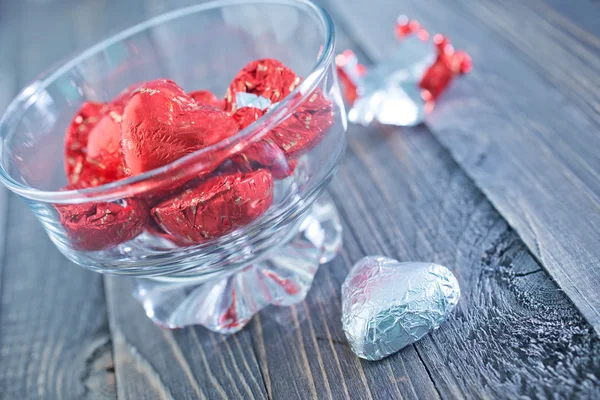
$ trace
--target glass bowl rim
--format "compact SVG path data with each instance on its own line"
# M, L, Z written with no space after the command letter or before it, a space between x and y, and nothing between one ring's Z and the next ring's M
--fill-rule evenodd
M298 8L303 7L311 11L320 19L325 31L325 41L316 62L310 72L294 90L280 102L276 103L264 116L229 138L192 153L161 167L124 179L96 187L77 190L67 190L47 191L34 188L13 179L0 161L0 181L13 192L28 199L49 203L68 204L115 200L128 197L144 191L143 182L150 181L154 178L202 161L205 155L228 148L232 149L243 140L263 135L282 120L315 90L327 73L327 68L333 63L335 46L335 31L332 19L324 9L310 0L217 0L181 8L147 19L99 42L81 52L56 68L51 68L39 75L44 78L39 78L24 87L11 102L0 119L0 160L4 157L5 140L11 131L8 122L16 116L21 117L35 100L36 96L64 74L80 63L99 53L108 47L153 27L193 14L229 6L267 4L281 4ZM138 183L138 190L129 190Z

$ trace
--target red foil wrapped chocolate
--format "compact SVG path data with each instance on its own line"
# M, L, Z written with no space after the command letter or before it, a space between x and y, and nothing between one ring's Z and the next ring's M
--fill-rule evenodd
M294 156L308 150L320 140L323 135L332 125L334 121L333 107L331 102L325 98L319 90L316 90L301 104L295 110L292 115L283 121L270 132L269 137L274 143L282 149L287 156Z
M295 73L276 60L256 60L244 67L231 83L224 100L220 100L211 92L203 90L186 93L172 81L164 79L132 85L107 104L85 103L73 120L67 132L65 168L71 189L79 189L103 184L161 167L193 152L227 139L263 116L269 107L290 94L301 81ZM219 171L219 175L207 178L224 160L211 153L212 161L195 179L171 183L168 189L144 196L145 200L127 200L120 204L101 202L92 204L56 206L63 225L75 248L86 250L102 250L130 240L146 229L152 234L166 238L181 246L217 238L253 221L265 212L271 204L273 195L273 178L282 179L292 174L297 163L296 157L316 143L333 122L332 104L317 90L294 109L291 115L266 134L264 138L231 158ZM153 197L159 204L148 210Z
M278 102L288 95L297 87L300 82L300 78L290 69L277 60L271 59L261 59L249 63L235 76L225 95L225 111L235 112L238 108L236 102L236 93L241 92L251 93L268 99L273 103Z
M121 135L121 123L125 104L132 92L140 84L136 84L129 87L123 91L111 102L105 104L101 103L84 103L67 130L65 142L65 164L67 176L70 185L79 189L97 186L115 181L129 176L129 172L125 165L120 145Z
M228 114L211 106L199 105L178 86L173 81L161 79L147 83L137 88L131 96L125 108L122 122L121 145L127 167L133 176L168 164L186 155L230 137L237 132L236 123ZM207 173L216 167L209 166Z
M224 101L220 99L213 93L207 90L198 90L187 93L192 98L199 104L203 104L212 106L217 108L223 110L225 105Z
M137 203L128 200L126 205L104 202L69 205L57 205L56 208L60 216L60 220L72 244L76 248L83 250L95 251L109 248L132 239L142 232L147 216L147 211Z
M121 126L123 106L110 104L107 108L106 112L101 116L99 121L94 125L89 134L87 149L87 163L93 167L92 173L95 173L96 177L101 179L100 183L107 183L122 179L128 176L129 172L125 165L120 145L121 133Z
M98 185L104 183L101 175L99 175L94 165L90 165L87 161L87 148L88 140L91 130L100 119L108 107L102 103L85 102L82 106L73 119L67 130L65 138L65 170L69 184L81 187L89 187Z
M239 170L245 172L264 167L269 169L275 179L284 179L292 174L297 164L296 159L287 159L284 153L271 137L272 132L269 132L264 139L252 145L241 153L233 157L232 160ZM262 110L252 107L242 107L235 112L232 116L241 130L257 120L265 114L267 110Z
M72 190L93 187L123 178L128 175L120 149L120 129L121 115L127 93L123 93L109 104L93 103L84 103L67 130L65 145L65 166L69 184L65 189ZM62 224L74 247L84 250L101 250L129 240L140 234L147 218L147 211L137 203L129 200L126 205L105 202L74 205L56 205Z
M269 100L272 104L278 102L288 95L297 87L301 80L295 73L278 61L270 59L265 59L252 62L243 68L236 76L227 91L225 99L226 109L232 111L234 117L243 128L260 116L258 111L244 110L236 104L236 94L242 92L264 97ZM293 111L292 115L275 127L264 140L269 143L274 143L288 156L293 156L311 147L333 123L333 108L331 102L325 99L321 92L317 90ZM250 159L256 158L251 154L245 154ZM270 165L263 160L262 165Z
M164 230L177 239L198 243L219 237L235 229L251 222L264 213L272 202L273 182L271 174L266 170L258 170L246 174L238 173L210 178L204 181L196 188L187 190L181 194L154 207L151 212L155 220Z

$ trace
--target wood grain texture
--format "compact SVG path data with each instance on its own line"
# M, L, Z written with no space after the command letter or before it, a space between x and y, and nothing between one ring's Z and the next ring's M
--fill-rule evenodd
M535 260L521 241L472 182L426 129L391 129L350 127L350 149L331 188L344 220L344 248L340 256L320 270L306 302L293 308L265 310L251 325L253 339L270 396L274 398L313 398L344 398L348 392L358 398L462 398L478 397L513 398L521 396L592 397L600 395L600 379L597 361L600 345L597 337L572 304ZM340 286L351 265L363 255L383 254L404 261L431 260L451 267L461 282L463 296L455 318L424 340L383 361L374 363L359 360L350 352L341 329ZM342 31L338 31L339 49L352 46ZM297 377L292 384L286 378L290 373Z
M542 2L444 1L425 2L407 1L389 2L381 0L369 2L350 0L342 4L331 1L326 3L373 61L382 59L396 46L393 30L396 15L405 14L418 19L426 26L447 34L459 48L465 48L473 56L475 69L446 94L427 123L438 140L445 146L522 238L530 250L573 301L596 330L600 329L600 297L596 294L600 280L600 174L600 137L597 133L600 126L600 82L597 78L600 56L593 48L598 49L597 37L584 29L571 28L543 19L550 12L556 19L556 10Z
M11 234L7 237L2 272L2 293L0 307L0 391L5 399L62 398L115 398L114 379L109 332L101 277L74 265L66 260L49 240L39 223L17 196L10 196L7 230Z
M1 206L2 254L0 318L0 397L8 399L55 399L116 398L110 338L101 277L67 262L48 238L39 223L21 200L11 194L6 211L3 191ZM35 4L31 2L1 2L0 7L0 37L2 52L0 67L2 111L6 105L5 101L43 69L68 53L78 43L71 30L74 25L66 23L73 17L68 4ZM49 29L53 35L44 35Z
M257 360L252 347L249 330L230 337L219 335L198 327L171 331L157 327L148 319L140 305L132 298L130 281L124 278L106 278L106 285L109 310L114 346L114 352L119 398L130 399L150 398L171 399L201 399L266 398L265 390Z
M350 149L330 190L343 216L345 245L341 255L330 264L321 268L305 303L289 309L267 309L251 323L252 335L270 396L274 398L344 398L347 392L359 398L470 398L474 397L513 398L521 396L593 397L600 395L600 341L572 304L534 259L514 232L426 129L382 130L351 127ZM438 330L418 343L380 362L367 362L358 359L351 353L341 329L340 286L351 265L363 255L383 254L404 261L433 261L450 267L459 279L463 295L456 314Z
M60 256L30 212L17 197L10 197L8 214L3 213L0 193L0 233L6 223L7 231L0 284L0 398L160 398L165 399L228 398L282 398L286 400L313 398L437 398L600 397L600 342L592 330L506 222L452 157L457 157L459 164L469 166L439 134L443 131L449 138L470 133L433 122L434 135L428 129L351 128L349 152L330 191L343 217L345 246L339 257L320 270L306 301L291 308L268 307L241 333L225 338L195 327L168 332L153 325L130 295L130 281L120 278L103 278L74 266ZM430 260L449 266L459 279L464 294L453 318L427 338L380 362L364 362L351 353L341 329L340 287L351 265L365 255L382 254L404 261ZM138 0L125 2L112 1L29 3L26 19L17 2L9 3L13 14L6 14L7 2L0 2L0 42L14 53L15 67L0 58L0 82L13 83L0 88L0 101L51 62L114 31L189 1ZM376 28L365 24L378 11L357 8L354 1L346 1L350 10L341 11L334 5L329 6L344 27L353 20L351 32L372 59L384 55L369 41L383 37L384 21ZM22 45L6 39L3 15L9 15L27 43L36 43L22 53L15 53ZM437 111L448 120L443 107L467 107L461 99L470 94L463 79ZM553 69L524 76L534 81L527 88L547 87ZM492 119L481 104L476 110L487 118L489 133L500 128L500 112ZM74 20L52 30L57 36L44 37L46 17L53 24ZM573 100L558 83L549 98ZM467 169L493 201L487 181ZM592 150L579 143L571 151L588 157ZM501 35L481 23L478 29L494 38ZM340 48L354 46L341 31ZM481 121L464 113L469 129ZM354 22L356 9L364 11L365 21ZM511 45L505 38L500 47L503 56ZM492 162L496 156L485 154L479 163ZM548 133L553 135L568 124L564 121ZM576 178L593 184L593 174ZM581 119L589 124L592 106ZM489 68L501 83L505 75ZM385 17L395 19L391 3ZM585 70L586 53L577 65ZM60 47L48 45L61 37ZM484 90L482 102L493 97ZM474 43L470 51L484 51ZM521 56L519 65L531 65ZM10 75L18 72L18 85ZM595 98L591 91L586 92L587 99ZM426 7L411 3L418 11ZM424 9L422 20L431 14ZM476 85L484 86L481 75ZM591 40L581 46L594 46Z
M257 359L251 344L250 332L246 331L229 338L215 334L201 328L192 328L170 331L158 328L149 320L138 303L131 296L131 281L107 277L105 281L111 325L117 381L118 397L125 399L157 398L164 399L203 399L266 398L266 393ZM135 23L131 17L134 10L146 19L185 4L160 0L148 0L127 6L112 2L113 11L106 11L112 15L117 14L130 24Z
M596 1L586 1L578 2L576 8L571 3L558 0L544 0L542 1L532 2L529 4L541 13L544 19L558 25L564 30L579 38L580 42L587 42L591 44L591 49L599 50L600 24L600 4Z
M74 265L61 256L21 200L11 195L7 211L3 191L0 195L0 228L4 234L1 243L6 250L3 255L0 323L0 397L9 399L52 398L80 399L87 398L116 398L116 392L111 339L108 322L102 277ZM0 2L0 36L2 55L0 62L0 106L3 111L7 101L21 88L46 68L101 39L110 31L123 29L131 23L133 18L143 19L144 15L138 15L139 2L107 2L103 1L81 2L23 2Z
M10 15L16 13L8 5L0 3L0 47L4 56L0 58L0 115L4 112L12 99L18 93L16 77L17 65L15 61L18 50L14 40L9 37L14 30L14 22L9 21ZM6 220L7 216L9 191L1 184L0 187L0 260L4 260L4 253L6 234ZM2 286L2 271L0 268L0 295Z

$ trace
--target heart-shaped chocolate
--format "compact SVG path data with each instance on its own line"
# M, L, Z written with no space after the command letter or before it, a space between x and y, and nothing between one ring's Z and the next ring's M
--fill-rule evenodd
M134 91L125 106L122 123L121 146L127 167L133 176L168 164L188 154L228 138L237 132L237 125L228 114L209 105L199 105L177 85L170 80L162 79L143 84ZM208 172L215 167L211 165Z
M273 188L273 181L269 171L264 169L245 174L237 173L213 177L202 182L195 188L187 190L175 197L167 200L153 208L151 212L155 220L164 231L171 235L177 240L198 243L218 237L253 221L266 211L272 202Z
M458 282L450 270L440 265L422 262L412 262L402 263L386 257L377 256L363 258L355 264L344 281L342 288L342 321L344 331L352 349L359 357L369 360L379 360L422 338L430 331L438 328L446 319L455 307L460 297L460 290Z
M101 177L102 183L107 183L122 179L128 176L128 171L125 165L120 145L121 135L121 125L123 109L123 104L107 104L107 109L102 115L99 120L92 128L89 134L86 153L86 159L87 163L93 166L97 177Z
M69 183L74 189L88 188L112 182L126 177L130 174L125 165L120 145L121 135L121 123L124 107L131 94L140 84L130 86L124 90L112 101L108 103L84 103L72 122L66 134L66 170Z

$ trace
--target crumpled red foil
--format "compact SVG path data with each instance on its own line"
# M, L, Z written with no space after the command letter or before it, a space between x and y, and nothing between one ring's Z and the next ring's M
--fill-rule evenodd
M188 154L227 139L262 117L272 105L290 94L302 80L277 60L256 60L244 67L231 83L224 100L219 100L211 91L199 90L186 93L172 81L165 79L131 85L107 104L85 103L73 120L67 132L65 165L69 182L68 189L79 189L103 184L164 166ZM203 242L226 234L253 221L265 212L272 203L274 179L283 179L293 173L299 155L313 146L333 122L333 104L318 89L299 104L295 104L291 115L264 136L262 140L244 149L227 161L214 173L227 155L208 154L213 161L195 178L169 182L168 188L162 186L156 193L145 193L143 198L127 199L121 204L102 202L92 204L56 206L65 230L75 248L94 251L108 248L132 239L145 229L151 234L163 237L180 246Z
M288 160L283 152L272 140L269 133L265 138L250 146L241 153L231 158L233 162L239 171L246 172L261 168L269 168L272 174L275 179L284 179L292 174L298 161L294 160ZM252 107L242 107L232 114L232 118L237 122L240 130L243 129L263 116L268 111Z
M195 243L199 243L219 237L237 228L245 225L253 221L265 212L271 204L273 192L273 180L269 171L263 169L245 174L241 173L213 177L204 181L196 188L187 190L181 194L158 205L152 209L151 213L155 220L167 233L180 240L185 240Z
M468 54L461 50L456 51L447 37L437 34L432 36L415 20L410 20L404 16L399 16L395 29L396 35L401 44L395 55L368 71L363 65L359 64L355 55L350 49L335 57L337 68L346 98L352 106L347 116L351 122L367 125L375 120L385 124L404 126L413 126L422 122L426 114L434 108L436 102L455 77L468 72L472 69L472 61ZM408 104L405 109L393 114L391 109L402 103ZM425 55L434 61L428 66L423 65Z
M234 113L237 109L235 93L242 92L250 93L267 98L273 103L278 102L288 95L297 87L301 80L293 71L277 60L271 59L262 59L253 61L248 64L235 76L226 92L225 99L225 110Z
M258 111L245 111L240 115L235 115L245 107L238 109L236 102L236 93L244 92L267 98L272 104L280 101L287 96L297 87L301 80L295 73L280 62L272 59L265 59L252 62L247 65L235 76L225 95L226 110L232 111L234 117L244 128L253 118L258 116ZM325 98L319 89L316 89L308 98L293 111L292 115L283 121L270 132L264 141L276 144L289 157L297 154L311 147L333 123L333 104ZM251 153L245 156L251 159L255 158Z
M198 90L187 93L192 98L199 104L203 104L210 105L224 111L225 105L224 100L220 99L213 93L207 90Z
M230 137L237 132L236 123L228 114L211 106L199 105L178 86L172 81L163 79L146 83L135 90L125 106L122 124L121 145L127 167L133 176L168 164L186 155ZM208 171L217 167L209 166Z
M319 89L316 89L303 103L298 106L291 116L283 121L270 132L269 138L282 149L287 156L294 156L310 149L321 139L323 135L334 123L334 119L333 104L325 98Z
M433 38L434 43L437 49L437 56L435 61L426 71L423 75L419 83L422 90L422 96L425 101L433 101L437 100L455 76L467 73L472 69L472 61L470 57L466 52L461 50L455 51L448 38L437 33Z
M131 94L140 84L134 84L125 89L109 103L84 103L68 128L65 141L65 165L69 183L75 189L82 189L101 185L125 178L129 175L129 170L126 168L120 146L121 134L121 124L124 107Z
M352 78L347 73L345 67L350 60L355 61L356 57L353 51L348 49L337 55L335 60L336 62L337 71L345 97L349 104L353 104L358 97L358 90ZM357 63L353 70L359 77L363 77L367 71L366 67L361 64Z
M108 107L102 103L85 102L81 107L71 122L66 132L65 139L65 170L69 184L81 187L87 187L96 186L103 183L101 181L102 177L97 175L93 167L88 164L86 158L86 153L88 138L93 127L100 119Z
M126 168L120 146L121 132L121 126L123 105L109 104L100 119L92 128L89 134L86 155L86 160L92 169L92 173L99 177L101 183L109 183L129 176L129 170Z
M232 117L236 122L238 124L238 128L241 130L245 128L266 114L267 110L262 110L258 108L252 107L243 107L236 110L232 115Z
M61 222L74 248L91 251L106 249L134 238L142 232L147 216L147 211L137 203L128 199L126 205L104 202L68 205L57 205L56 208L59 214Z

